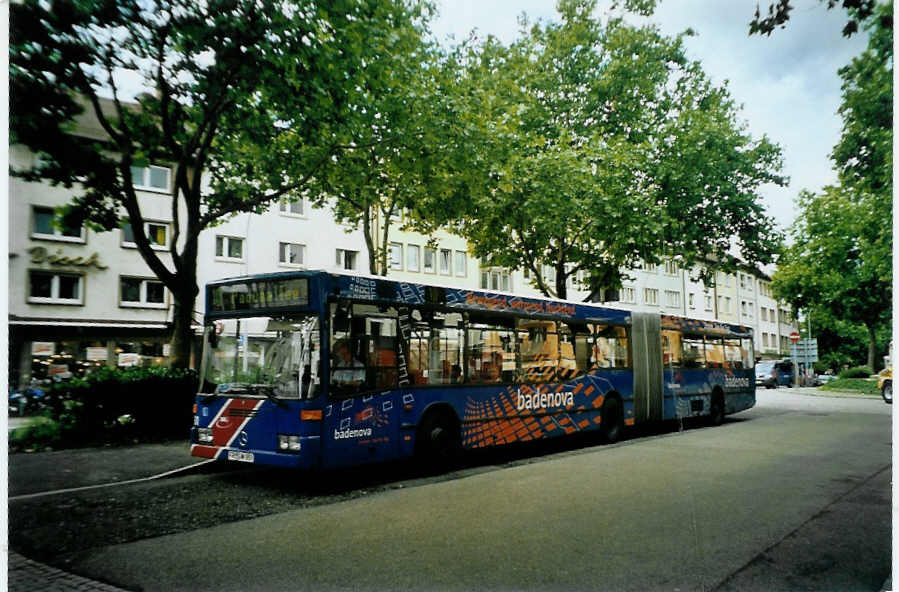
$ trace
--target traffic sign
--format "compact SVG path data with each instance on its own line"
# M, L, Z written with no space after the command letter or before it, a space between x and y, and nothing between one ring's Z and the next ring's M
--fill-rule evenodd
M798 343L800 339L800 334L796 331L794 331L790 333L789 338L793 343Z

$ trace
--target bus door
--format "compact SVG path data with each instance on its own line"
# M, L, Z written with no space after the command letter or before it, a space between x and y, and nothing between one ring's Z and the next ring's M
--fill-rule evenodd
M677 398L683 393L684 386L683 365L683 333L679 330L666 329L661 331L663 371L663 390L665 402L664 415L666 419L676 417Z
M326 432L323 436L323 444L328 450L325 464L335 466L388 460L396 456L400 407L403 405L398 391L400 370L399 360L406 356L399 350L397 310L393 308L358 304L350 305L332 305L333 319L330 358L330 399L326 411ZM402 368L405 378L407 370Z
M656 421L663 419L663 395L662 386L663 376L660 327L661 323L660 314L633 312L632 317L632 336L634 399L634 414L637 423L648 420Z

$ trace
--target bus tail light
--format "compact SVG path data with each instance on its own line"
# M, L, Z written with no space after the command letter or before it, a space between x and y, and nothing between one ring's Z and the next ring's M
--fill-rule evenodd
M318 421L322 420L322 410L301 410L300 418L304 421Z
M198 411L198 406L195 402L195 404L193 404L192 411L193 415L196 415Z

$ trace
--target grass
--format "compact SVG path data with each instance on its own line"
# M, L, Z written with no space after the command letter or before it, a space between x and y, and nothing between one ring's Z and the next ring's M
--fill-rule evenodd
M825 384L819 387L820 390L830 392L840 392L852 394L862 394L879 396L880 392L877 387L877 381L872 379L864 378L841 378Z

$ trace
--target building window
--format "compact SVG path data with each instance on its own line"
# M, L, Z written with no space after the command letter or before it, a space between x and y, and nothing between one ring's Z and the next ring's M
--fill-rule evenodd
M695 309L695 295L694 293L690 293L689 295L688 293L688 304L690 309Z
M706 294L705 297L705 310L708 311L712 311L713 309L713 299L711 295Z
M669 275L677 275L679 269L677 262L673 261L665 261L665 273Z
M145 222L144 225L145 234L149 241L152 248L158 250L166 250L168 247L168 224L157 222ZM134 237L133 229L130 223L124 223L122 227L122 247L136 248L136 243Z
M500 291L511 292L512 288L511 279L511 275L506 269L482 269L480 276L480 288Z
M53 208L36 206L32 208L32 227L31 238L37 239L84 243L85 241L85 229L81 227L75 230L63 230L54 226L54 221L55 213Z
M417 272L420 271L420 246L409 244L407 247L407 271Z
M148 189L156 191L163 191L168 192L170 187L170 169L166 167L153 166L145 167L131 166L132 182L135 188L142 189Z
M305 246L301 244L279 242L279 264L286 266L302 266L304 263L304 256Z
M352 250L336 249L336 264L338 268L349 270L355 270L356 268L358 252Z
M215 253L218 258L243 261L243 245L244 239L235 237L225 236L216 236L216 249Z
M644 300L645 304L652 305L658 305L658 289L648 288L644 288Z
M39 271L30 271L29 276L29 293L28 302L39 304L60 304L79 305L83 304L83 279L80 275Z
M635 288L626 286L622 286L620 290L620 302L633 304L636 303L636 292Z
M305 214L305 204L302 198L298 200L287 202L281 202L279 207L282 214L292 216L303 217Z
M435 273L436 249L427 247L424 247L423 271L427 273Z
M667 290L665 292L666 306L671 307L680 307L680 292Z
M128 277L120 277L120 307L166 308L164 284L160 281L151 279Z
M441 249L440 252L439 264L440 268L440 274L445 275L450 275L452 271L452 251L449 249Z
M467 256L466 252L462 251L455 251L455 275L461 277L465 277L467 274Z
M402 243L390 243L389 248L389 265L390 269L403 270L403 247Z

